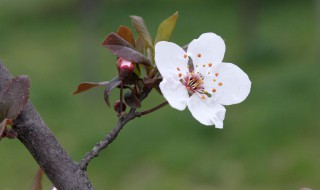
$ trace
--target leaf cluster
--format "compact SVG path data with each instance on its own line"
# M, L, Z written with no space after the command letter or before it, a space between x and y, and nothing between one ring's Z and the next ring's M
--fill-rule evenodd
M130 16L132 25L137 33L136 39L131 29L125 26L120 26L116 32L112 32L103 40L102 45L118 58L121 58L131 62L134 64L134 70L129 76L121 77L121 72L110 81L100 82L96 83L90 82L81 83L73 94L77 94L99 86L105 87L105 91L104 95L107 105L110 106L109 96L113 89L120 88L120 101L122 106L122 100L131 108L141 108L141 103L138 97L142 92L144 88L150 89L154 88L160 92L159 88L159 84L161 80L161 76L159 74L154 62L154 47L157 42L162 41L167 41L169 40L176 25L178 17L178 11L160 23L157 34L153 41L152 38L145 23L143 18L139 16ZM145 75L140 71L143 69L145 70ZM125 88L127 92L123 94Z

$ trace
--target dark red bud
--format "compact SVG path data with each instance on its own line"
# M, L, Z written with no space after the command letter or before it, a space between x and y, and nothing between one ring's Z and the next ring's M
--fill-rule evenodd
M130 61L126 60L122 58L118 58L117 63L117 67L119 74L120 78L125 78L129 76L130 76L130 75L134 70L134 63Z
M123 101L122 103L122 107L121 104L120 100L117 100L114 104L114 110L118 113L124 112L126 109L126 105Z

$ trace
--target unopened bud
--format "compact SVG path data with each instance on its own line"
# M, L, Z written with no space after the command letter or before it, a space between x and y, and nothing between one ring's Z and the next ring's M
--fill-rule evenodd
M129 76L130 76L130 75L134 70L134 63L130 61L126 60L122 58L118 58L117 63L117 67L119 74L120 78L125 78Z
M117 100L114 104L114 110L118 113L124 112L126 109L126 104L124 102L120 102L120 100Z

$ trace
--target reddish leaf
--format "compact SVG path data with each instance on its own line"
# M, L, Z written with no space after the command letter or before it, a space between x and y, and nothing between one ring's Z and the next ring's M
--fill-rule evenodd
M120 26L116 33L121 37L124 39L134 47L135 46L135 42L133 34L131 30L132 29L127 28L129 27L124 26Z
M137 50L141 53L144 54L145 52L146 47L146 43L139 35L135 43L137 45L135 46L136 50Z
M3 120L0 124L0 140L4 137L6 137L7 128L5 127L8 125L12 126L13 125L12 120L6 118L6 119Z
M110 105L109 96L111 92L113 89L121 84L121 82L118 76L116 77L109 82L106 86L105 92L104 93L104 97L106 102L109 107L110 107Z
M151 36L149 32L148 31L143 19L141 17L137 16L130 16L132 23L132 24L135 28L140 37L148 44L148 46L153 48L153 46Z
M29 97L30 82L28 77L26 76L19 76L9 80L3 87L1 90L0 95L0 120L3 120L4 118L8 118L13 120L16 119L23 109L27 102Z
M118 35L114 33L110 33L103 42L102 45L108 49L114 54L129 61L131 61L135 63L147 65L151 65L150 60L142 54L136 50L125 40Z
M106 86L108 83L108 81L104 82L95 83L89 82L85 82L78 85L77 90L73 92L73 95L86 91L94 87L101 86Z
M44 173L41 168L39 168L36 173L35 177L34 178L33 184L31 190L42 190L42 178L44 174Z

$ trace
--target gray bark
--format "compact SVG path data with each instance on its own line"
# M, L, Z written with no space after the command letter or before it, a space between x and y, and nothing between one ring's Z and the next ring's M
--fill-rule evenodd
M24 145L56 188L60 190L94 190L85 170L80 169L79 164L73 161L59 143L51 131L42 119L30 101L29 101L19 116L14 122L13 128L18 134L18 138ZM0 62L0 91L1 91L3 84L12 77L12 76L4 66Z

